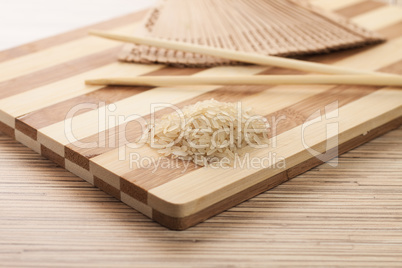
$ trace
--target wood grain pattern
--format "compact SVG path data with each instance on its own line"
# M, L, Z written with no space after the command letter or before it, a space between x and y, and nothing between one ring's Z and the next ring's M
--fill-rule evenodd
M400 125L402 113L402 93L390 87L338 86L230 86L226 87L208 86L165 88L156 87L126 88L94 86L84 86L83 81L88 78L117 75L190 75L194 76L225 75L289 74L296 72L261 66L227 66L204 69L179 69L156 65L145 65L114 62L113 54L121 45L104 40L97 43L95 38L75 34L64 38L68 41L43 47L34 53L23 53L0 62L0 67L6 70L0 80L0 129L9 135L104 191L128 204L149 217L172 229L185 229L257 194L273 187L321 163L314 158L300 142L301 136L316 153L328 153L326 160L357 146ZM129 166L130 153L137 153L144 157L158 157L157 153L148 147L128 148L125 144L138 138L141 129L138 124L114 123L111 118L135 114L150 118L150 104L160 102L171 103L180 107L210 98L222 101L241 101L243 105L252 107L270 120L272 126L275 118L284 117L271 136L277 147L249 152L252 157L263 157L272 151L286 160L286 168L267 167L263 168L216 170L194 167L183 171L183 161L173 170L159 169L154 172L149 168ZM388 37L389 41L381 45L308 58L308 60L341 66L369 70L377 70L402 74L402 39L399 27L402 19L399 10L365 1L340 1L329 8L338 9L355 21ZM326 135L327 122L339 125L339 152L325 146L336 137ZM111 26L111 30L129 32L138 22L124 19ZM304 135L304 123L320 116L313 115L317 110L332 120L312 124ZM84 103L92 105L72 115L67 113L74 107ZM170 109L163 109L156 112L156 117L168 113ZM81 144L96 143L95 148L82 148ZM72 124L71 130L66 130L66 122ZM69 133L74 135L76 142L68 138ZM106 116L105 121L99 117L103 112ZM122 151L125 161L118 158ZM338 109L328 106L336 103ZM120 136L127 133L128 140Z
M365 266L380 267L398 267L402 260L402 225L400 219L402 215L402 128L399 128L340 156L337 168L324 164L284 183L183 232L170 231L110 196L40 156L31 150L0 133L0 264L5 267L186 267L192 265L199 267L292 267L296 266L323 267L360 267Z

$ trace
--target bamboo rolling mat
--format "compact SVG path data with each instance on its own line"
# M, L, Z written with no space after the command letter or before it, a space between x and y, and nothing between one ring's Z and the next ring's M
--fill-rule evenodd
M239 86L221 87L209 86L166 88L85 86L83 82L87 77L122 75L229 75L288 74L294 71L258 66L221 66L207 69L195 68L180 69L161 65L144 65L131 63L117 62L115 56L121 48L120 44L85 35L85 31L81 30L38 42L36 46L25 46L0 53L0 67L3 71L0 80L0 130L156 221L172 229L185 229L199 222L300 174L321 162L303 147L299 138L304 136L305 142L317 153L328 151L328 159L401 125L402 91L391 88L356 86ZM285 117L277 125L276 139L277 145L274 149L251 152L253 156L260 157L272 152L285 158L286 167L277 168L213 170L194 167L182 172L182 166L169 170L161 169L154 172L148 168L132 168L128 160L119 160L119 153L125 148L124 157L134 153L146 157L153 157L156 153L146 147L136 148L126 148L126 143L137 139L140 130L138 124L128 124L122 131L109 120L101 122L99 115L104 113L112 118L119 116L142 115L149 119L149 105L158 102L170 102L180 107L210 98L222 101L239 101L266 116L273 126L274 118ZM399 9L367 1L356 1L353 6L343 11L356 23L385 36L389 41L378 46L358 49L308 58L315 61L342 66L395 73L401 73L402 46L401 27L402 14ZM139 24L136 16L127 16L102 24L98 28L129 33ZM326 146L335 136L326 136L326 123L337 124L339 132L339 150ZM310 116L315 115L322 120L306 128L302 135L304 124ZM346 1L338 1L327 8L340 10L341 3L347 8ZM90 108L80 109L69 115L73 108L79 108L83 104L91 104ZM71 134L67 130L66 122L72 124ZM98 145L90 149L81 144L94 144ZM69 134L79 141L70 143ZM120 133L127 134L128 140L121 139ZM159 110L157 117L169 111Z
M326 52L381 42L383 38L379 35L355 24L340 16L315 6L304 0L234 0L196 0L191 2L184 0L164 0L156 7L152 9L147 17L136 31L136 35L186 42L226 49L259 53L264 55L293 56ZM120 60L144 63L159 63L183 66L195 66L202 67L242 63L219 58L192 53L186 53L169 49L161 49L144 45L127 44L119 56Z

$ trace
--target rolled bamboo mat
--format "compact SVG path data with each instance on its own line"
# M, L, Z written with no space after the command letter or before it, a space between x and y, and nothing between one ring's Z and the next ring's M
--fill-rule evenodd
M190 1L182 0L162 0L156 7L152 9L137 30L136 35L186 42L226 49L259 53L265 55L288 56L298 56L308 54L322 53L376 43L383 41L382 37L357 25L342 17L314 6L304 0L194 0ZM180 66L205 67L220 65L239 64L239 62L203 55L143 45L127 44L120 53L119 59L124 61L144 63L160 63Z

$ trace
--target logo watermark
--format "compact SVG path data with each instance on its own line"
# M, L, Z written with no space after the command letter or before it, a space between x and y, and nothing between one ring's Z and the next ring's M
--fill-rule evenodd
M276 155L274 152L269 152L263 156L252 156L249 152L243 155L235 154L234 160L228 157L218 158L207 165L206 165L201 168L218 169L252 169L256 170L263 169L279 169L286 170L286 162L284 158ZM155 173L159 170L172 169L180 170L181 173L185 173L192 168L197 168L200 166L190 161L184 161L177 158L170 158L147 156L148 155L143 156L137 152L129 153L129 163L130 169L147 169L151 171L151 173Z
M286 109L267 116L252 116L242 123L241 117L242 107L241 101L237 103L237 114L235 118L229 118L224 114L217 114L215 120L226 121L225 128L218 129L211 124L212 121L202 117L202 115L186 119L181 108L169 103L151 103L148 110L142 108L140 114L132 114L127 107L119 107L118 103L112 104L100 103L81 103L71 108L64 121L65 136L68 142L76 147L90 150L102 148L106 151L116 150L119 161L126 161L131 169L143 168L150 169L155 172L159 169L180 169L184 172L196 164L176 158L156 157L147 155L140 149L144 146L149 146L156 150L172 147L184 139L193 148L202 149L209 145L193 143L188 137L209 133L212 138L211 143L214 148L230 148L234 146L240 147L239 141L244 140L249 148L256 150L263 150L263 154L248 153L228 158L222 157L210 163L208 168L238 168L257 169L276 168L285 169L288 155L280 153L283 146L299 143L313 157L325 162L338 155L338 146L339 124L337 120L339 116L339 105L336 101L325 106L322 112L319 108L297 126L287 114ZM180 127L183 131L170 143L162 145L154 141L156 124L161 115L174 112L180 120ZM251 134L265 130L269 138L269 143L260 144L249 138ZM228 137L223 143L217 143L217 137L223 132ZM265 129L255 129L249 126L254 122L260 122ZM194 127L195 122L204 122L200 128ZM337 159L328 163L333 166L337 166ZM298 134L300 139L288 133ZM187 128L188 124L193 124L192 128ZM88 136L93 136L89 140Z

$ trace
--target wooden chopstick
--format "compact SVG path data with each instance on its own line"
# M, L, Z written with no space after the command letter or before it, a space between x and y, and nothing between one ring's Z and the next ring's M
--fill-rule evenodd
M359 75L364 74L380 76L400 76L398 75L349 68L329 65L293 59L274 56L266 56L255 53L235 51L181 42L158 39L146 37L132 36L123 35L109 32L92 30L88 34L109 39L120 41L153 46L162 48L171 49L202 54L253 64L262 65L267 65L316 73L337 74L350 74Z
M89 85L115 85L138 86L162 86L160 87L183 85L237 85L241 84L248 85L285 84L336 84L384 86L402 86L402 76L391 76L353 75L258 75L256 76L209 76L205 77L189 76L152 76L130 77L125 77L107 78L86 80L85 83Z

